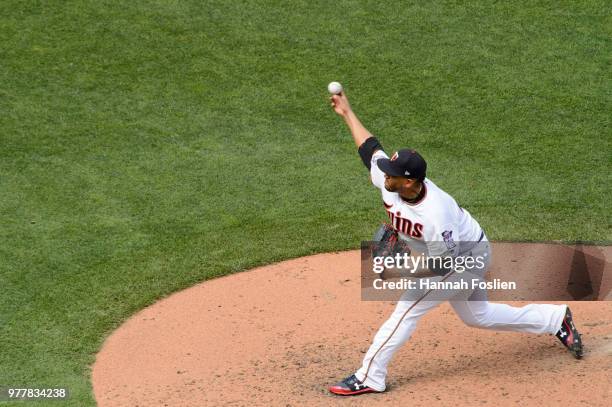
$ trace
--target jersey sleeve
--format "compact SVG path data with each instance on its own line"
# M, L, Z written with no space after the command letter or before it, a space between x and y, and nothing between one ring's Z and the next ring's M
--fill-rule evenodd
M384 189L384 183L385 179L383 171L379 168L377 164L377 160L383 158L388 158L387 154L381 150L377 150L373 155L371 161L370 177L373 185L380 189Z
M454 215L454 211L447 209L449 208L442 204L431 211L427 223L431 226L425 229L424 239L428 252L429 256L440 256L444 257L448 256L455 257L459 254L459 226Z
M455 257L459 254L459 242L457 238L458 234L458 226L452 223L446 223L434 229L434 236L426 242L429 256L440 256L444 257L448 256Z

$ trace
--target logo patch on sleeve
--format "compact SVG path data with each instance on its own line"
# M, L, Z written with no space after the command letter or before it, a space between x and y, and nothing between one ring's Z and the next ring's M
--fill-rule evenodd
M445 231L441 234L446 245L449 250L454 248L457 246L453 239L452 235L452 231Z

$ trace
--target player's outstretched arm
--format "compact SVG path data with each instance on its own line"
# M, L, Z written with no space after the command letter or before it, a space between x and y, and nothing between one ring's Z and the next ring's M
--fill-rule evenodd
M384 175L374 163L377 152L382 152L383 157L387 158L380 143L363 125L352 110L348 99L343 91L330 97L331 105L336 113L344 119L351 132L354 141L358 148L358 152L365 166L370 172L372 183L381 190L384 185Z
M330 96L331 105L336 113L342 117L350 130L355 143L359 147L369 138L373 136L363 125L353 111L347 98L344 92Z

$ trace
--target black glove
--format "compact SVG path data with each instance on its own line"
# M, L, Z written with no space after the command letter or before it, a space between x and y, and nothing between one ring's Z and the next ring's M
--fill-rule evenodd
M397 231L389 224L382 224L376 231L372 240L374 244L372 252L372 257L389 256L393 256L397 253L401 254L406 253L410 255L411 251L409 246L404 240L400 239Z

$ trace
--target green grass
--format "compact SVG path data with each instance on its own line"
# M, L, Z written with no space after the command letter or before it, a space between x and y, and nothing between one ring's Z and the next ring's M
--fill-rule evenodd
M361 1L319 2L131 1L4 1L0 5L0 190L0 385L64 385L72 390L69 406L93 405L88 369L105 336L133 313L161 297L202 280L278 260L318 252L358 247L384 216L376 190L370 186L346 128L327 106L326 84L333 79L344 83L357 114L389 151L407 146L417 147L429 162L431 179L450 193L479 220L491 239L611 241L611 153L611 9L605 1L497 3L417 2L412 5Z

